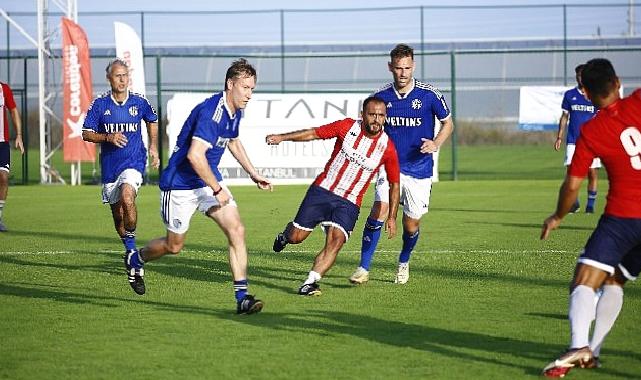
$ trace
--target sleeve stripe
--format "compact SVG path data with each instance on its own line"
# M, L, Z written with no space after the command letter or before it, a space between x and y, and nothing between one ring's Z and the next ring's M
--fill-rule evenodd
M213 148L213 145L211 143L204 139L197 136L193 136L192 139L194 140L198 140L202 142L209 147L209 149Z

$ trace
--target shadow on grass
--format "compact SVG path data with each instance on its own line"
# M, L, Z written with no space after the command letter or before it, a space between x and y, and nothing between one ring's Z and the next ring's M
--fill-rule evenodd
M0 295L60 301L75 304L87 304L110 308L122 306L123 302L132 302L166 311L202 315L254 326L260 328L303 334L315 334L324 336L339 335L347 335L381 344L404 348L407 347L469 362L485 363L520 369L529 375L539 375L543 365L561 352L564 347L557 345L527 341L492 335L412 324L400 321L386 320L368 315L353 314L339 311L311 310L299 313L272 313L267 311L257 315L247 316L235 315L233 309L220 310L191 305L177 304L147 300L141 297L134 299L106 296L99 296L67 291L66 289L53 286L21 283L4 284L0 283ZM608 350L608 355L614 355L641 361L641 356L638 352L623 350ZM599 373L617 377L632 378L638 375L609 368L599 368ZM519 358L539 361L540 367L521 364ZM496 354L502 354L508 357L502 358Z

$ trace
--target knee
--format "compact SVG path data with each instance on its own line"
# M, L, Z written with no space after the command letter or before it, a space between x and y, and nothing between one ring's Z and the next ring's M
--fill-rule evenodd
M245 235L245 229L244 225L240 222L238 222L228 228L227 233L230 241L233 241L237 239L244 239Z

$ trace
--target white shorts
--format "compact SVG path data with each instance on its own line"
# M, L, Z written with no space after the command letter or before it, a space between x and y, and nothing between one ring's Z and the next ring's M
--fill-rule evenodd
M138 191L143 181L142 174L138 171L134 169L126 169L118 176L115 182L111 183L103 184L102 189L102 203L116 204L121 198L121 185L126 183L132 186L137 194Z
M423 215L427 213L430 201L432 182L432 178L419 179L400 173L400 203L403 207L403 213L407 216L413 219L420 219ZM389 184L384 170L379 170L378 176L375 189L375 201L380 201L385 203L389 203Z
M183 234L187 232L189 228L190 220L196 209L205 215L212 207L220 205L209 186L201 188L188 190L177 190L161 191L160 196L161 206L160 210L163 221L167 230L179 234ZM231 195L231 193L228 188L221 182L219 182L220 186ZM228 204L234 207L238 206L232 197Z
M566 153L564 165L569 166L573 157L576 146L575 144L567 144L566 147ZM591 168L601 168L601 162L599 158L595 158L592 163L590 167Z

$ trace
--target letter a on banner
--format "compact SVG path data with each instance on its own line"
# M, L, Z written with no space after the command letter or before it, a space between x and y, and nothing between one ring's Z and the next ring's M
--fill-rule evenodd
M129 70L129 90L144 96L146 95L145 87L144 60L141 40L133 28L126 24L121 22L114 22L115 34L116 54L118 58L122 59L128 64ZM141 119L141 130L144 146L148 148L148 135L145 123Z
M88 41L85 33L81 27L71 20L63 17L62 22L63 50L63 89L64 93L63 102L63 154L65 162L95 161L95 145L82 140L82 126L93 95L90 59Z

